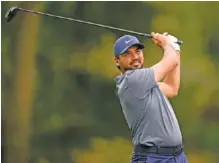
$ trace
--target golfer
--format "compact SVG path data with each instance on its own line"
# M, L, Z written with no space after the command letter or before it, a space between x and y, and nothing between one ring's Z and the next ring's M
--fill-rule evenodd
M183 147L182 136L179 125L172 107L168 100L168 98L176 97L178 93L180 84L180 46L176 42L177 38L166 33L162 34L151 32L152 39L157 46L163 49L163 57L158 63L148 68L144 68L144 58L142 49L145 47L136 37L129 35L125 35L117 40L114 45L114 50L115 62L121 73L120 75L115 78L116 84L116 93L121 104L124 115L131 132L132 140L134 146L133 153L131 160L132 163L188 163L186 156L183 151Z

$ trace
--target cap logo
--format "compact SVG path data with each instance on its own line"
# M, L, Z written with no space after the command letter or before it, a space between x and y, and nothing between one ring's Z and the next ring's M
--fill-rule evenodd
M127 44L134 39L131 39L127 41L125 40L126 45Z

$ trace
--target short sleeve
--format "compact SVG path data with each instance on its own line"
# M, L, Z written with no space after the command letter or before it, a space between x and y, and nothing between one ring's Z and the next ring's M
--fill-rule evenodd
M148 93L151 89L157 85L155 79L154 72L152 68L142 68L144 69L140 69L132 70L128 72L126 78L127 76L127 85L130 89L133 94L140 98L144 98Z

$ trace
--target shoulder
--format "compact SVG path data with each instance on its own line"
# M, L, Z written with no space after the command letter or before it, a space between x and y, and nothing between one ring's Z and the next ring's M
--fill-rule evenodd
M152 68L143 68L141 69L131 70L127 71L125 75L127 88L129 88L129 89L132 94L133 95L139 99L142 99L148 97L149 94L151 89L156 86L155 78L154 77L154 73Z
M136 93L141 95L141 93L143 97L148 91L149 90L156 86L156 83L153 69L151 68L144 68L140 69L132 70L128 72L127 71L126 77L127 85L131 90L132 92L136 92Z
M154 73L152 68L143 68L141 69L129 70L127 71L125 76L126 76L127 81L131 82L135 82L148 79L150 78L154 78Z

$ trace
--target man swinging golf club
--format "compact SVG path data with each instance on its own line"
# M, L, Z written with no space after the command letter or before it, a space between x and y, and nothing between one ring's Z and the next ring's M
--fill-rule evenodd
M117 94L120 100L123 111L129 127L130 128L134 146L134 151L132 159L132 163L171 163L175 162L180 163L187 163L187 160L182 148L182 138L180 129L172 107L167 98L176 96L178 92L180 83L180 58L179 54L180 50L180 46L183 42L170 35L164 34L159 34L151 33L151 35L142 33L119 28L71 18L57 15L29 10L17 7L11 7L7 12L5 16L8 23L15 17L18 12L22 12L61 19L80 23L112 30L120 31L141 36L152 39L157 46L163 49L164 52L162 60L150 68L143 68L144 59L142 50L145 46L140 43L136 37L128 35L123 36L116 41L114 48L115 59L117 66L121 71L121 75L115 78L117 82ZM160 81L164 78L163 82Z
M132 140L134 147L131 163L188 163L186 156L183 151L183 145L181 131L172 107L168 100L168 99L177 96L180 84L180 46L176 43L177 38L166 33L162 34L151 32L152 39L157 46L163 49L163 58L156 64L148 68L143 68L144 58L142 50L145 46L135 37L130 35L126 35L120 38L115 42L114 49L114 53L116 65L120 70L121 74L115 78L116 84L116 93L120 101L124 115L131 132Z

